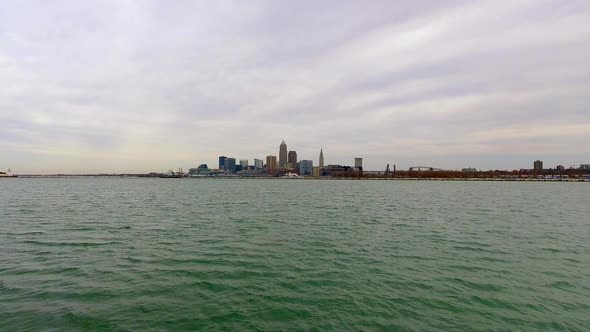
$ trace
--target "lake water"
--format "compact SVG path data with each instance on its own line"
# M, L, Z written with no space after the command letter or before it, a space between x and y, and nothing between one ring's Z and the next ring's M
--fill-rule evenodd
M348 181L96 178L35 179L0 179L0 331L65 330L141 331L152 330L451 330L455 331L504 330L590 331L590 185L585 183L447 182L429 181Z

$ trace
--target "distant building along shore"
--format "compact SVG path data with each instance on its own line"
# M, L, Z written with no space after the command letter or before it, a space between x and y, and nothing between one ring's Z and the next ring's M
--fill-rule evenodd
M253 158L253 164L249 164L249 159L239 159L222 155L218 157L218 167L214 169L210 168L204 163L192 168L186 173L180 168L176 172L171 170L165 173L152 172L147 174L79 174L71 176L128 176L174 178L193 177L197 178L210 177L253 178L283 178L350 179L414 179L423 180L427 179L442 180L446 179L455 180L503 180L524 181L528 180L545 181L590 181L590 164L580 164L578 168L572 165L568 168L562 165L558 165L553 168L546 169L542 160L535 160L532 164L532 169L525 168L517 170L478 170L470 166L457 170L446 170L430 166L412 166L405 170L398 170L394 163L392 168L388 163L382 170L374 171L366 170L363 165L363 157L353 157L353 166L325 163L324 148L320 148L317 167L312 159L300 159L296 150L289 150L284 140L279 144L278 155L270 154L263 159ZM0 178L17 177L9 171L0 173ZM65 174L56 174L55 176L70 176ZM35 175L20 175L22 176L35 177Z
M363 167L363 157L354 157L352 166L325 163L324 148L320 148L317 167L312 159L299 158L297 151L293 149L289 150L286 141L282 140L278 148L278 154L268 154L264 160L255 158L252 166L247 159L239 159L239 164L235 164L237 159L223 155L219 157L219 169L209 169L205 163L196 168L191 168L186 176L197 177L241 177L248 178L257 177L264 178L285 177L289 178L380 179L465 179L490 180L589 180L590 174L590 164L582 164L579 168L571 167L566 169L563 165L558 165L552 169L545 169L542 160L533 161L531 169L510 170L496 170L482 171L470 166L457 170L446 170L430 166L411 166L407 171L397 170L395 163L392 168L388 163L382 171L368 171Z

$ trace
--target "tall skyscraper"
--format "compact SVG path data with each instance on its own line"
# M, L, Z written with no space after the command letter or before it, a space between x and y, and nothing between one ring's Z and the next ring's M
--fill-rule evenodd
M324 160L323 149L321 149L319 157L319 167L322 168L324 167Z
M290 167L296 168L297 160L297 155L296 151L289 151L288 154L288 163L292 166Z
M288 161L288 155L287 146L284 139L280 145L279 156L279 167L285 167Z
M543 162L544 161L538 160L534 162L534 170L537 171L543 171Z
M225 156L220 156L219 159L219 169L223 170L224 168L225 170L225 161L227 157Z
M267 172L270 174L274 174L277 170L277 158L276 156L268 155L270 156L266 156L266 158Z

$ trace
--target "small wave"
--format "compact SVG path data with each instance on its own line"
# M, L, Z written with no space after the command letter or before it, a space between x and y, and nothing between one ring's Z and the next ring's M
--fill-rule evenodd
M490 252L489 250L483 249L478 247L464 246L453 246L454 249L465 251L482 252Z
M478 257L478 260L481 260L489 262L498 263L502 262L509 263L510 261L505 259L493 257L485 256L483 257Z
M446 280L456 283L460 284L468 288L473 289L484 291L488 291L499 292L505 290L505 287L498 285L487 283L481 283L468 281L460 278L446 278Z
M97 330L116 330L117 326L111 322L110 322L108 318L102 317L95 317L72 312L68 312L64 317L64 320L71 326L77 327L84 330L88 329Z
M37 245L48 246L64 246L83 247L87 247L104 246L109 245L120 244L120 242L113 241L109 242L51 242L31 240L25 240L24 243L28 243Z
M546 285L546 287L551 288L556 288L561 290L570 292L574 293L578 293L574 290L576 290L576 286L566 281L556 281Z
M473 266L454 264L456 265L449 265L448 268L456 270L460 270L472 272L491 271L491 270L482 266Z
M553 248L541 248L538 250L545 251L553 253L558 253L562 252L562 250Z
M54 231L61 232L80 231L94 231L98 229L99 228L91 227L69 227L65 228L60 228L54 229Z
M517 305L499 299L491 298L484 298L477 296L472 296L471 299L473 302L478 303L490 308L509 309L513 311L520 312L522 312L521 311Z
M48 233L41 231L30 231L28 232L4 232L0 233L0 234L13 235L43 235Z

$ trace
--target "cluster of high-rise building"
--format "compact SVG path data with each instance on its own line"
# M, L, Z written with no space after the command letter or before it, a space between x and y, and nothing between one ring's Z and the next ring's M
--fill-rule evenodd
M313 166L315 161L307 159L299 159L296 150L289 150L284 139L279 146L278 155L267 155L265 159L255 159L252 165L248 159L240 159L224 156L218 156L218 169L210 169L206 164L202 164L195 168L189 169L189 175L196 176L292 176L310 176L314 177L327 176L369 177L374 176L403 176L403 172L396 172L394 164L393 173L389 170L389 163L384 171L364 172L363 167L363 158L354 158L354 166L331 165L325 165L323 149L320 149L317 166ZM568 169L559 164L555 169L544 169L543 161L537 159L533 164L533 169L523 169L511 173L518 172L523 174L533 172L537 174L551 174L555 171L560 172L575 170L573 165ZM416 171L440 172L436 174L456 172L425 166L414 166L409 169L408 177ZM473 174L480 173L474 167L464 168L459 172ZM585 171L590 170L590 164L583 164L576 170Z
M195 175L229 175L233 174L245 176L273 176L285 174L307 176L321 176L321 171L324 167L324 158L323 149L320 149L318 161L318 166L314 166L313 160L304 159L299 161L297 151L288 149L287 145L283 139L279 147L278 155L270 155L266 156L265 160L259 159L254 159L254 163L250 164L248 159L239 159L238 163L236 158L224 156L218 156L218 169L209 169L206 164L202 164L197 168L191 168L188 174Z

